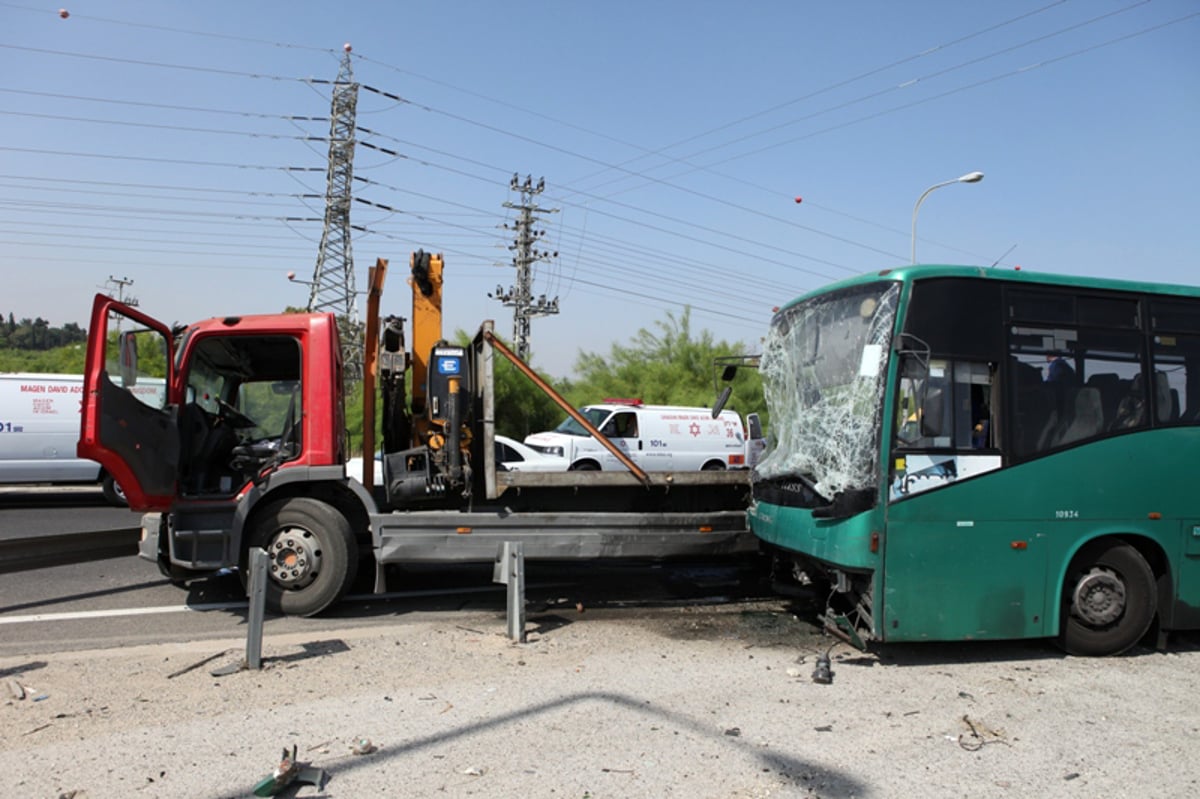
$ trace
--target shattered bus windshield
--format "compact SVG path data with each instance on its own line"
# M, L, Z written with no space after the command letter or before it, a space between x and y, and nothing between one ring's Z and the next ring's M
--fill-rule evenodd
M878 486L878 436L890 344L899 292L899 283L874 283L804 300L776 314L764 345L761 368L767 404L772 414L772 445L757 467L757 480L783 494L772 498L781 504L808 506L829 504L840 493L864 491ZM807 490L795 491L796 480Z

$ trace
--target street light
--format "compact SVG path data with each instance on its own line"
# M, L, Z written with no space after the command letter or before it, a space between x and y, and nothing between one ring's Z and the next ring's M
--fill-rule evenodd
M916 227L918 211L921 204L928 195L936 189L956 183L976 183L982 180L984 176L982 172L974 171L955 179L938 183L930 187L921 194L914 206L912 218L911 251L911 263L916 264Z

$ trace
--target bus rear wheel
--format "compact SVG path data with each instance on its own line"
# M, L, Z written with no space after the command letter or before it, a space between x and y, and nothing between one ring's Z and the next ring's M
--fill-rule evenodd
M255 525L249 541L250 547L260 547L268 553L266 604L271 612L297 616L312 616L327 608L342 596L355 578L358 561L357 545L350 524L342 514L326 503L306 497L293 497L266 509ZM248 582L248 569L242 568L241 573Z
M1136 644L1147 632L1157 612L1157 594L1154 574L1147 562L1133 546L1116 541L1101 541L1084 547L1073 561L1065 582L1059 644L1069 654L1084 656L1104 656L1120 654Z

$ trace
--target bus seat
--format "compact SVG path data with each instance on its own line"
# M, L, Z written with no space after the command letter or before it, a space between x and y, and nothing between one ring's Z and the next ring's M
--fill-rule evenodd
M1087 379L1086 386L1097 389L1100 394L1101 404L1106 427L1115 418L1117 409L1122 393L1120 379L1116 373L1110 373L1091 374Z
M1129 381L1120 381L1128 386L1119 403L1116 415L1109 429L1116 430L1131 429L1145 424L1145 394L1141 375L1137 375Z
M1171 395L1172 391L1170 387L1167 374L1162 371L1156 371L1154 380L1156 416L1159 422L1172 422L1177 418L1177 406L1177 399L1173 404Z
M1100 392L1096 387L1076 389L1073 397L1072 412L1066 423L1055 430L1049 443L1051 448L1093 437L1104 429L1104 416Z
M1054 386L1047 384L1042 380L1041 371L1032 365L1014 360L1012 361L1016 392L1015 405L1015 448L1018 455L1029 455L1038 451L1040 446L1058 422L1059 415L1055 406Z

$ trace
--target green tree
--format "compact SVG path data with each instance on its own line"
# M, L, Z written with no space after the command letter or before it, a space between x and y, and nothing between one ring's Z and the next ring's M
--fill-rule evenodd
M665 319L655 322L655 331L640 329L628 344L613 343L608 357L595 353L580 352L575 368L580 377L569 389L568 396L576 406L599 402L608 397L637 398L648 404L712 406L720 386L714 386L715 359L750 354L742 344L714 340L709 330L694 336L690 326L690 309L686 309L680 317L668 312ZM727 407L743 414L758 412L766 421L766 412L760 377L755 369L741 368L733 382L733 392Z
M495 410L495 432L522 441L526 435L555 427L566 414L553 399L505 357L497 353L493 361ZM461 329L456 329L454 340L458 346L470 347L474 337ZM542 375L543 379L561 394L567 383Z
M520 441L530 434L550 429L557 425L566 414L549 395L536 386L530 379L505 358L498 357L494 366L495 379L496 425L497 432ZM563 394L567 386L564 382L542 376L558 393Z
M67 374L83 374L85 359L85 346L77 343L45 350L0 349L0 372L33 372Z

